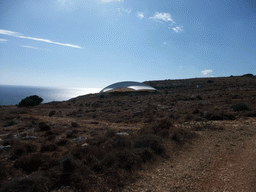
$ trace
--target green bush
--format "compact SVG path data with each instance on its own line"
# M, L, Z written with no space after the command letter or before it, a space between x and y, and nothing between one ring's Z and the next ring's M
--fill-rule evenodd
M36 95L31 95L33 96L26 97L26 98L21 100L21 101L18 105L18 107L29 107L39 105L43 100L42 98Z

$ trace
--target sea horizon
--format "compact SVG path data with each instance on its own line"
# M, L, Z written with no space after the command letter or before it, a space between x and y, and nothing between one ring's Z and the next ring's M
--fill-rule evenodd
M54 101L64 101L83 95L98 93L101 89L99 88L74 88L76 87L70 88L72 87L66 88L56 88L52 87L34 86L12 85L0 85L0 105L14 105L18 104L21 100L29 96L33 95L37 95L42 98L43 98L43 103L46 103Z

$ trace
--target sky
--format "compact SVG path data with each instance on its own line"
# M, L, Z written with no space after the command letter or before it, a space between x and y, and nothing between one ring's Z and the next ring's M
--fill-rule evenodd
M67 87L88 88L103 88L113 83L121 81L137 81L196 78L201 77L217 77L242 75L248 73L256 74L256 1L250 0L125 0L0 0L0 85L19 85L53 87L63 88Z

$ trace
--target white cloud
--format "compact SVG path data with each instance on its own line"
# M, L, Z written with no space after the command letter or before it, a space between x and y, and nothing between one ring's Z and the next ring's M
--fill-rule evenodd
M131 10L129 9L124 9L122 6L121 8L117 8L118 12L121 14L123 12L129 14L130 14Z
M207 69L209 70L204 70L200 72L205 76L212 76L213 70L209 69L211 70Z
M161 22L162 24L162 21L169 22L173 23L171 24L175 24L175 23L170 14L168 13L160 13L156 12L154 16L149 18L152 19L158 22Z
M118 2L123 2L125 0L100 0L101 2L106 3L117 1Z
M183 26L177 26L173 28L172 28L176 33L184 31L183 28Z
M32 49L46 51L50 51L47 49L43 49L32 46L27 46L25 45L20 47Z
M167 42L163 42L162 46L167 45Z
M81 48L80 46L76 45L68 44L64 43L56 42L46 39L32 37L24 36L21 34L20 33L6 30L0 29L0 34L5 35L11 36L19 38L32 40L37 41L48 43L64 46L75 48Z
M140 19L143 19L144 17L144 13L142 12L138 12L137 15Z
M0 39L0 42L4 42L9 40L4 39Z

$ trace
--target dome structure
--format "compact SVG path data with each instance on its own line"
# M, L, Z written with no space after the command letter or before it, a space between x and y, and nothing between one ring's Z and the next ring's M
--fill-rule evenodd
M106 87L100 91L100 93L109 92L113 92L117 91L121 92L134 91L156 91L156 89L150 86L143 83L131 81L122 81L124 82L120 82L112 84Z

